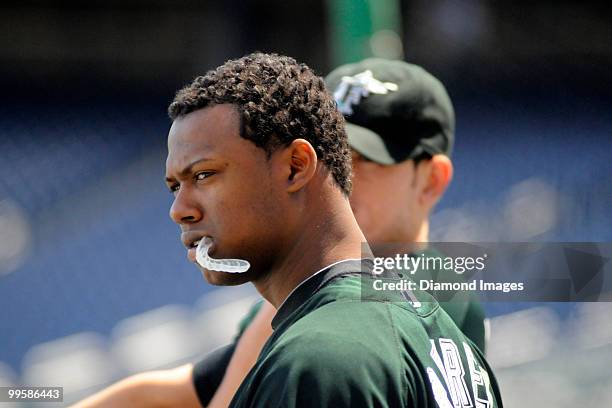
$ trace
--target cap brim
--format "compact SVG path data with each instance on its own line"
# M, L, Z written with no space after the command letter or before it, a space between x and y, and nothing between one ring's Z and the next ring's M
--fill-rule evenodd
M397 163L390 154L385 145L382 138L376 133L369 129L347 122L346 128L349 146L366 158L380 164L389 165Z

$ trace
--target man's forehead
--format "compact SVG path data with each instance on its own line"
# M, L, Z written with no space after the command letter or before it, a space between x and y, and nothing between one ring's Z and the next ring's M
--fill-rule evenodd
M240 139L239 130L239 118L237 113L231 105L216 105L189 113L174 120L168 135L168 163L188 161L195 156L222 154L227 150L231 150Z
M215 105L194 111L179 117L174 120L170 129L168 141L169 147L171 144L198 143L210 143L221 137L225 138L232 134L239 135L239 115L233 105L225 104L223 105Z

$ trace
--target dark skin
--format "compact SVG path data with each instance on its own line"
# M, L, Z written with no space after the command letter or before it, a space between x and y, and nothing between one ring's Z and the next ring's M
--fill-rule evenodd
M348 200L334 183L333 178L322 163L318 162L313 146L306 140L296 139L289 146L276 150L269 158L265 151L239 135L239 115L236 107L226 104L201 109L176 119L169 132L166 168L166 181L175 197L169 216L180 226L184 243L205 235L213 239L210 255L215 258L238 258L248 260L251 266L248 272L241 274L231 274L201 269L207 281L216 285L235 285L252 281L263 297L278 307L295 287L313 273L332 263L345 259L361 258L361 242L365 241L352 213ZM193 248L188 256L194 261Z

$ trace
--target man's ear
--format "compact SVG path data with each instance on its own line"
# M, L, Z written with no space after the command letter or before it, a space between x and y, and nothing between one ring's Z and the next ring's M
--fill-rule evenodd
M434 206L440 199L443 195L451 181L453 176L453 166L449 157L442 154L436 154L430 159L428 164L429 170L424 187L421 194L421 202L429 207Z
M303 188L312 178L315 174L318 161L316 152L311 144L306 139L294 139L286 149L283 155L285 159L284 165L287 170L287 192L291 193L296 192Z

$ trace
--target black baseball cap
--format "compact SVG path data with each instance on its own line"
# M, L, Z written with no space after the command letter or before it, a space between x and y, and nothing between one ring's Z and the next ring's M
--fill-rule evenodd
M338 67L325 78L326 85L333 94L339 109L345 116L349 145L366 158L379 163L388 165L419 157L425 154L432 155L441 153L450 156L453 147L455 120L453 106L445 88L439 80L419 66L405 62L372 58Z

